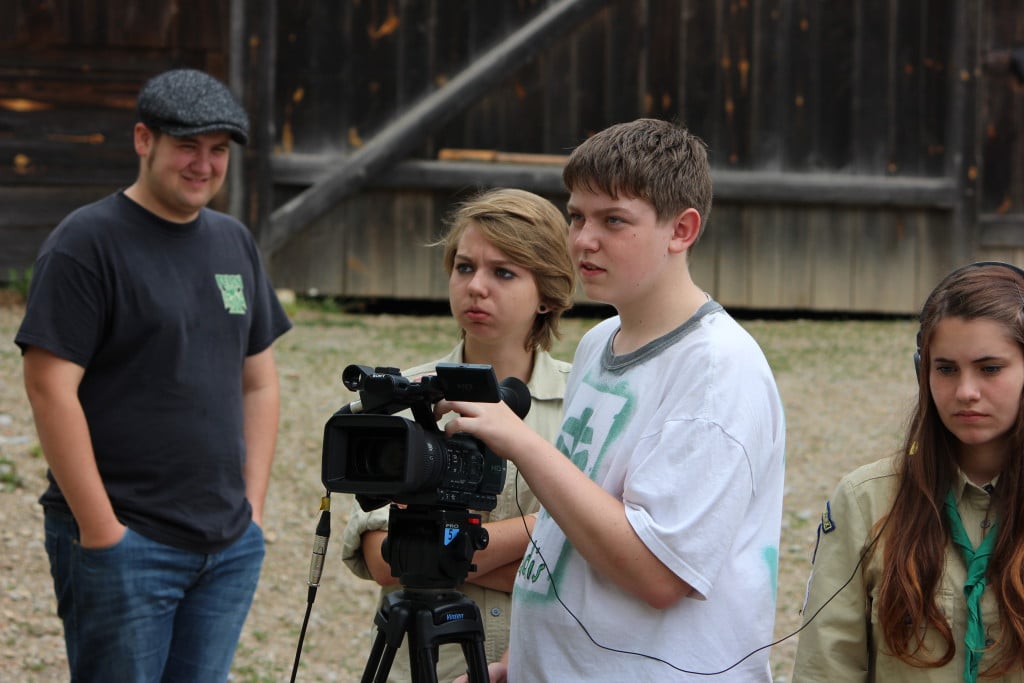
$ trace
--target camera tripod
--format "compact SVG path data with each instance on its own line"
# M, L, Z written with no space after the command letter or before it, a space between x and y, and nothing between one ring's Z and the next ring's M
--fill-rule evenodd
M378 631L362 679L362 683L384 683L404 635L408 635L410 667L413 683L437 683L436 667L437 647L444 643L460 643L466 660L470 683L488 683L488 677L486 657L483 648L484 634L478 607L472 600L458 592L441 589L403 589L386 596L374 619Z
M474 567L471 562L473 551L487 547L488 535L480 524L480 516L467 511L392 505L389 514L389 533L382 546L382 554L391 566L393 575L401 579L402 589L386 595L374 618L377 633L361 679L362 683L385 683L402 640L407 636L412 683L437 683L436 665L439 644L459 643L466 661L469 683L489 683L484 644L484 631L478 605L454 588Z

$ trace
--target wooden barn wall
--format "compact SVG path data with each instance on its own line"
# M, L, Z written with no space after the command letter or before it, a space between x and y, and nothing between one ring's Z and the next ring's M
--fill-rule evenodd
M988 78L975 64L982 49L975 34L966 36L970 64L954 65L958 30L970 32L983 14L994 25L1013 12L1009 2L991 5L951 0L862 0L855 2L680 0L616 0L574 32L504 79L466 111L454 113L420 148L417 158L432 159L444 148L478 148L510 152L563 154L604 125L644 115L682 120L708 143L715 170L887 179L946 180L952 195L962 187L954 160L964 151L948 143L966 135L949 102L957 81ZM778 203L732 199L716 204L706 238L693 255L694 273L724 304L754 308L913 312L945 270L972 254L953 213L954 196L942 205L817 199L810 190L801 198ZM403 3L371 1L330 5L309 1L279 8L278 69L279 158L352 153L389 122L396 113L457 73L469 60L544 8L544 2L471 3L454 1ZM347 199L272 258L274 279L291 287L354 296L445 298L445 276L415 248L437 234L444 211L471 187L442 191L378 188ZM989 94L999 112L1006 112L1005 94ZM1008 44L1013 35L990 35L991 44ZM280 199L302 188L279 186ZM412 273L432 273L430 281L413 281ZM956 24L964 11L972 14L968 26ZM561 206L566 197L554 192L550 197ZM976 180L979 169L963 170Z
M350 297L447 300L447 277L442 267L440 250L425 247L438 237L446 209L454 198L450 195L419 191L368 190L354 195L337 209L311 225L300 238L289 243L275 260L274 282L298 283L299 291ZM360 227L356 230L338 230L338 224Z
M609 0L605 9L494 83L486 95L462 111L452 111L412 155L431 162L447 147L561 155L607 124L644 115L680 119L708 142L715 173L787 176L784 198L727 187L716 201L708 234L693 256L697 278L729 305L756 308L914 312L930 287L950 266L978 257L1024 261L1024 88L1010 74L984 68L989 51L1024 45L1024 15L1017 0ZM246 149L271 165L274 176L248 163L243 211L257 233L261 217L312 182L283 173L279 164L312 158L325 168L361 148L401 112L454 77L498 41L554 4L555 0L374 0L289 2L97 0L82 2L0 2L0 281L11 267L27 267L42 238L68 210L130 182L136 169L129 138L135 93L147 76L173 66L193 66L244 80L247 98L270 96L250 109L266 143ZM436 252L419 247L436 235L452 202L488 182L485 177L448 186L388 183L374 177L269 259L277 285L350 297L446 298ZM256 36L248 25L239 64L229 64L233 24L243 12L250 25L260 19L271 35ZM878 196L844 192L845 182L868 179ZM561 205L566 198L549 181L534 188ZM899 184L919 181L929 188L921 195L899 189Z
M708 232L694 250L691 260L695 280L703 284L723 305L756 309L789 309L837 312L905 313L918 311L924 297L945 272L945 263L951 262L949 212L913 210L904 211L876 208L832 208L754 204L720 206L713 210Z
M696 280L726 306L763 310L806 310L830 312L906 313L915 311L952 261L950 213L938 210L900 210L881 208L838 208L742 203L716 205L706 232L692 254L691 265ZM357 194L311 226L299 239L290 242L275 259L275 281L293 283L300 291L348 297L447 300L447 282L439 249L425 247L437 238L446 212L467 193L372 189ZM561 206L567 198L549 193L548 198ZM356 231L338 226L359 226Z
M680 119L709 144L715 166L726 168L848 172L886 176L935 176L943 174L950 150L945 147L956 0L861 0L857 2L814 2L802 0L615 0L590 21L507 78L467 111L458 113L423 145L420 156L430 158L444 146L562 154L609 123L644 115ZM392 0L333 3L299 0L279 7L277 75L280 152L316 154L356 149L405 107L455 75L467 62L545 7L544 1L474 2L447 0L396 3Z
M41 2L30 0L7 0L0 4L0 161L0 281L30 266L44 237L71 210L133 182L138 166L132 140L136 94L146 79L169 68L187 66L206 70L227 81L230 2L119 0L93 0L89 2ZM227 192L216 198L218 208L227 208Z

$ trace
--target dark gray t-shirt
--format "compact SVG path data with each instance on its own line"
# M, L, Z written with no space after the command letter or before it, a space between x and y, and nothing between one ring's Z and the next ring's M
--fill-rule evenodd
M191 224L165 222L119 192L71 213L46 239L35 264L25 316L15 340L20 347L37 346L86 368L79 390L102 479L119 519L133 530L156 541L195 552L217 552L236 540L250 523L251 509L245 497L242 391L242 368L246 357L265 350L291 326L262 267L258 248L245 226L229 216L205 208ZM67 510L62 494L50 474L50 487L41 498L42 505Z

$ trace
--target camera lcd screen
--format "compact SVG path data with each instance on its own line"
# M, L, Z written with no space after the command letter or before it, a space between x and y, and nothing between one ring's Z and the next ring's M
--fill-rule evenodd
M437 363L436 368L437 378L442 387L445 397L451 400L478 402L498 402L500 398L499 387L492 366L488 365L444 363Z

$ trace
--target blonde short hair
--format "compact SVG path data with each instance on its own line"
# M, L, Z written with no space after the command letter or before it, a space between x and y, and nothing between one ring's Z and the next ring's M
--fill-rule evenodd
M459 204L447 220L448 228L444 236L433 245L444 247L444 268L451 275L459 242L468 227L475 226L488 241L517 265L528 270L533 274L542 304L548 309L545 313L536 315L533 327L525 343L526 350L542 349L549 350L554 339L559 337L558 326L562 314L572 305L576 282L576 270L568 251L567 220L562 212L548 200L528 191L506 188L498 188L482 192Z

